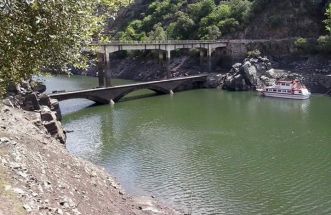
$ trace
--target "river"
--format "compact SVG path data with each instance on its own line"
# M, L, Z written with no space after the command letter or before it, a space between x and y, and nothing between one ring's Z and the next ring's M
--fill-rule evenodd
M64 114L63 123L66 129L74 132L68 133L67 148L73 154L104 167L111 175L115 176L127 192L134 195L152 195L171 206L187 213L200 214L331 214L331 98L315 94L310 100L302 101L257 97L253 92L229 92L213 89L201 89L160 96L131 99L113 105L93 106L93 102L82 100L61 101L61 107ZM60 89L82 89L96 86L97 79L89 77L53 77L46 80L49 90ZM127 83L116 79L115 84ZM144 91L133 96L150 92Z

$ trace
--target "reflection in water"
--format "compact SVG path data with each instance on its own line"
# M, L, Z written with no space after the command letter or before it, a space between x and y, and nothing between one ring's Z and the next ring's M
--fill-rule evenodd
M215 90L197 90L177 93L173 96L166 95L122 102L112 107L107 105L91 107L65 116L64 124L67 129L75 131L68 134L68 148L72 153L105 167L112 175L116 176L127 191L139 195L153 195L179 209L196 214L327 214L331 211L330 165L331 135L330 131L331 119L331 102L328 97L316 96L306 101L298 101L258 97L253 93L226 92Z

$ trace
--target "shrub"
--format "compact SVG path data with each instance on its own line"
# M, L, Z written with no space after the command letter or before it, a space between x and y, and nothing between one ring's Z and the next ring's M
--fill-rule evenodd
M249 51L247 52L247 56L251 58L256 58L260 56L261 56L261 54L260 50L256 49L255 50Z
M318 42L319 50L322 52L326 53L331 54L331 36L320 36L317 41Z
M294 43L294 44L298 49L302 49L303 50L307 48L308 47L308 43L307 39L303 38L298 38Z

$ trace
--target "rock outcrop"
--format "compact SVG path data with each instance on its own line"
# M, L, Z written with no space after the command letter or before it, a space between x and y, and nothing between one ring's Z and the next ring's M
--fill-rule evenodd
M66 135L61 123L62 116L60 108L59 103L56 99L52 99L47 95L42 93L44 93L46 89L46 86L40 82L30 80L28 81L23 81L19 84L15 86L10 86L8 90L7 97L3 102L6 106L14 107L28 111L32 111L36 112L40 114L41 118L40 124L44 126L51 135L57 139L64 145L66 140Z
M261 87L265 86L269 86L274 84L276 80L282 79L283 80L291 80L298 79L303 80L303 77L301 75L287 71L273 69L271 64L268 58L264 57L258 57L254 58L247 58L241 63L237 63L233 65L229 73L224 76L224 82L219 84L224 89L234 91L239 91L254 90Z

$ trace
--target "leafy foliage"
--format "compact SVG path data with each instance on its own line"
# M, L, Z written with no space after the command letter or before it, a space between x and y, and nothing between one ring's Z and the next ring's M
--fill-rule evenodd
M308 42L306 38L298 38L294 43L297 48L302 49L306 49L308 45Z
M317 41L319 46L320 51L322 52L331 54L331 36L320 36Z
M326 31L330 34L328 35L322 36L321 35L317 41L319 46L320 51L331 54L331 3L329 3L325 13L326 19L324 20Z
M131 21L125 30L119 34L119 39L124 40L145 40L152 39L148 35L157 28L155 26L161 26L165 31L167 39L217 39L224 35L232 32L236 30L246 23L249 18L250 13L250 9L252 5L251 1L247 0L232 0L227 2L221 1L220 3L216 4L214 0L199 0L189 4L183 0L154 0L149 6L144 18L141 20L139 25L136 24L138 20Z
M92 38L99 38L103 25L103 17L99 14L104 13L99 11L102 6L109 6L103 5L99 1L89 0L69 0L65 1L59 0L48 1L42 0L8 0L0 4L0 85L1 89L0 94L3 94L9 83L17 83L38 73L42 70L61 71L68 70L71 66L80 67L84 67L87 60L81 53L83 47L90 43ZM103 0L107 4L114 3L114 0Z
M260 50L256 49L255 50L249 51L248 50L247 57L252 58L256 58L260 56L261 56L261 54Z
M331 37L331 4L330 2L327 8L325 13L326 19L325 18L324 22L326 26L326 30L330 35Z

